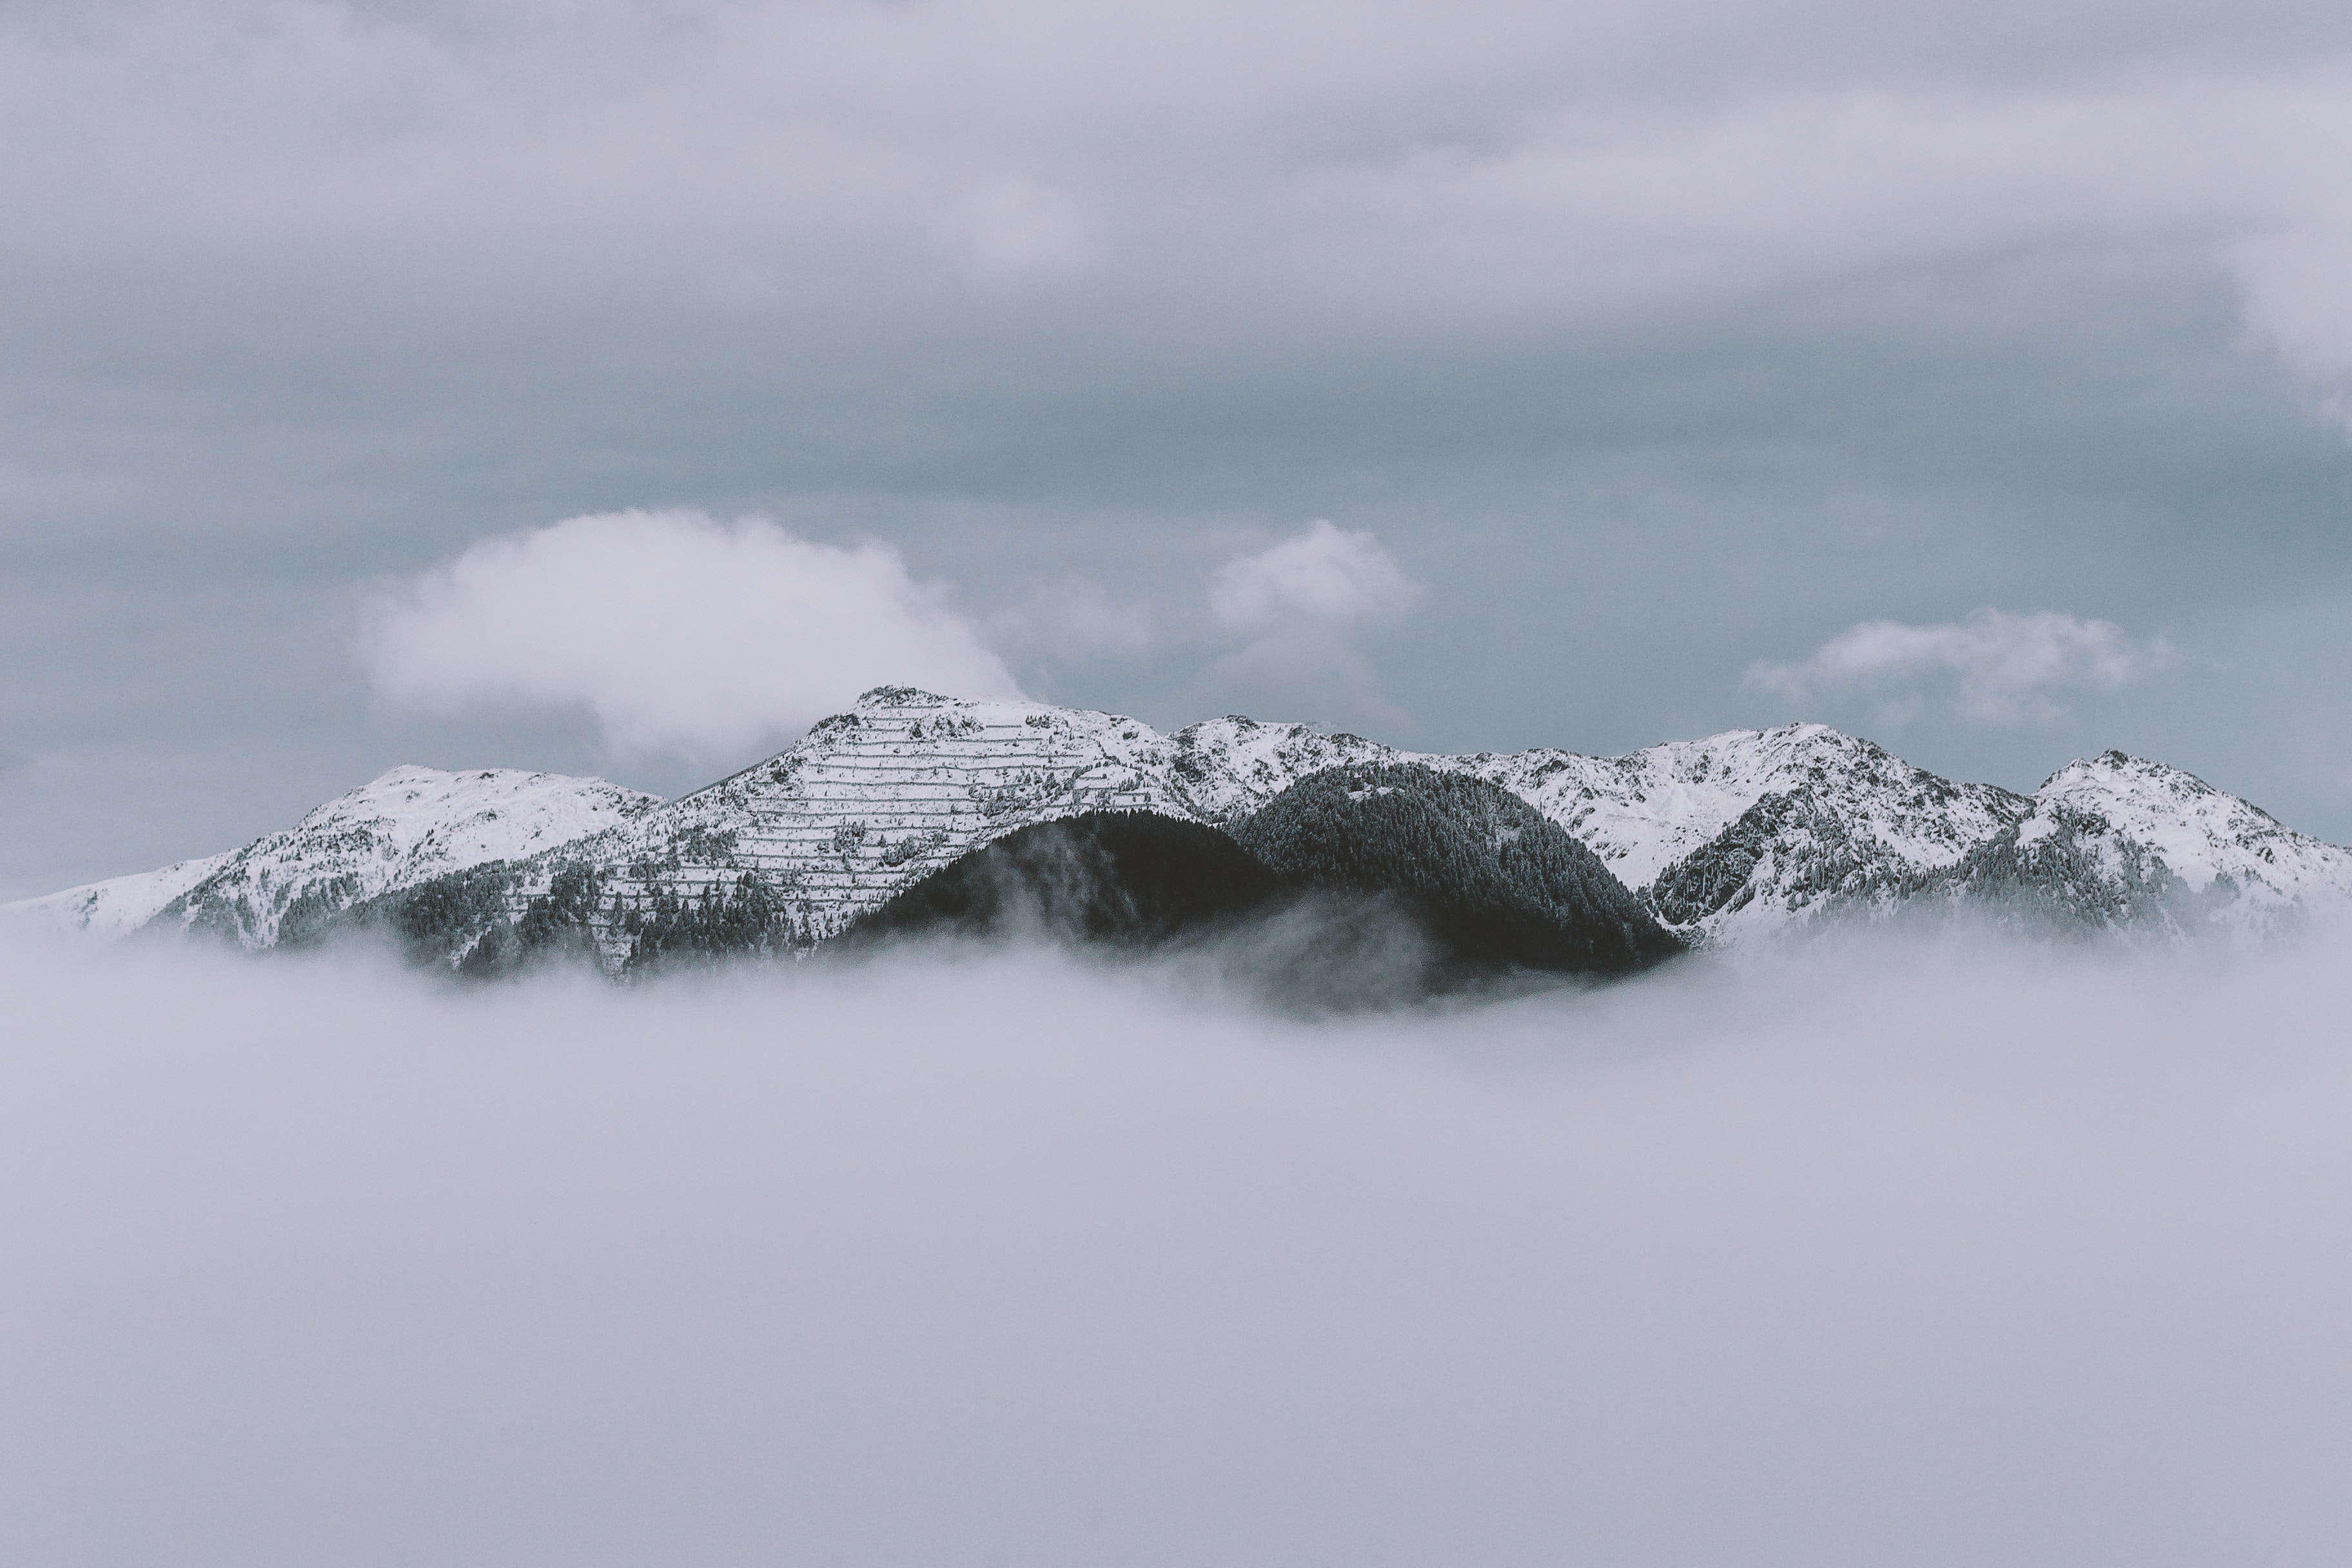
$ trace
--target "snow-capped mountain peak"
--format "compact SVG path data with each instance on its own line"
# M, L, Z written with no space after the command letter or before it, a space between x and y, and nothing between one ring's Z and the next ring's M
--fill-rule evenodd
M157 911L154 921L226 936L248 948L270 947L362 900L487 861L523 858L633 819L661 804L658 797L594 779L503 769L455 772L405 764L313 810L291 829L266 836L226 858Z
M2112 750L2058 770L2036 791L2034 813L2015 830L2019 851L2030 857L2040 846L2062 838L2108 866L2142 865L2179 881L2174 919L2239 935L2257 935L2283 922L2352 909L2352 852L2286 827L2266 812L2179 769Z
M1659 744L1612 759L1548 750L1461 759L1469 769L1511 789L1589 844L1630 888L1645 892L1667 923L1700 940L1721 940L1738 927L1778 923L1871 878L1923 873L1955 863L1974 844L2024 814L2024 799L1995 786L1955 784L1903 761L1872 742L1815 722Z
M748 875L787 898L799 929L825 935L911 879L1029 822L1095 809L1147 809L1188 818L1193 812L1172 778L1173 748L1162 734L1131 717L1027 702L960 700L903 686L869 689L848 710L820 721L789 749L580 847L611 868L609 896L632 909L667 898L699 898ZM553 875L552 861L529 871L525 885L536 886Z

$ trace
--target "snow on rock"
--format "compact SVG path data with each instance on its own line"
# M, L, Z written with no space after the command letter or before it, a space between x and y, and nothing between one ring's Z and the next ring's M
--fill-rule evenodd
M1191 725L1172 737L1171 785L1202 821L1220 825L1256 811L1298 779L1330 767L1373 763L1419 763L1451 766L1453 759L1406 753L1346 732L1325 734L1303 723L1266 723L1236 715Z
M1176 784L1203 820L1221 822L1255 809L1298 778L1325 767L1364 762L1400 762L1464 771L1508 789L1587 844L1631 890L1649 896L1655 910L1682 933L1710 941L1782 921L1818 903L1825 888L1945 867L2026 812L2024 798L1992 786L1957 784L1913 766L1874 744L1816 723L1729 732L1605 758L1554 749L1454 756L1402 752L1349 734L1322 735L1307 727L1227 717L1178 732ZM1657 900L1662 876L1678 866L1688 868L1676 900Z
M122 932L145 923L218 933L254 948L299 937L351 906L457 871L490 867L487 896L517 921L563 876L608 961L625 961L639 931L750 888L787 942L823 940L918 879L1022 826L1096 809L1145 809L1215 825L1237 821L1307 774L1351 763L1408 763L1471 773L1508 789L1586 844L1672 930L1704 945L1747 942L1801 930L1825 916L1978 908L2048 929L2222 930L2260 936L2306 915L2352 909L2352 853L2308 837L2180 771L2111 752L2060 770L2035 796L1939 778L1869 742L1815 723L1733 731L1604 758L1552 749L1454 756L1406 753L1360 737L1230 716L1167 734L1124 715L879 687L775 756L670 804L599 781L497 770L461 773L401 767L235 854L12 905L72 929Z
M644 816L661 804L658 797L599 780L499 769L456 773L405 765L313 810L291 829L265 837L227 857L156 911L152 924L223 936L252 950L304 934L354 902L485 862L523 858Z
M2352 852L2284 827L2267 813L2177 768L2111 751L2058 770L2035 794L2032 814L1976 853L1952 878L1950 892L1974 902L2071 912L2082 925L2257 941L2311 920L2352 914Z
M119 877L0 906L0 913L60 931L110 938L124 936L147 922L169 904L233 858L226 853L184 861L152 871Z
M604 910L615 928L663 900L699 899L751 877L781 900L798 933L814 938L831 934L909 882L1020 826L1049 818L1103 809L1147 809L1192 820L1195 812L1171 781L1175 750L1164 735L1131 717L1020 701L967 701L899 686L864 693L849 711L822 721L789 750L631 823L521 867L517 896L542 893L565 865L593 863L602 873Z
M1360 737L1230 715L1165 736L1126 716L1008 702L969 702L902 688L880 688L817 726L793 749L618 832L548 857L517 889L519 898L546 891L559 865L591 859L604 869L608 952L620 954L622 928L666 900L705 899L751 878L783 900L798 936L820 941L920 876L1029 822L1107 806L1141 807L1219 825L1255 811L1298 779L1329 767L1358 763L1407 763L1472 773L1508 788L1586 843L1681 932L1717 941L1811 913L1830 891L1937 871L2026 814L2027 801L1993 786L1955 784L1821 724L1737 731L1605 759L1554 750L1458 757L1404 752ZM1663 903L1652 885L1676 867L1691 868Z
M1760 731L1732 731L1696 741L1667 742L1612 759L1550 750L1465 757L1457 763L1517 793L1591 846L1631 889L1646 890L1666 870L1707 847L1769 795L1804 795L1848 829L1903 862L1928 866L1951 864L1974 842L2023 812L2017 796L1991 786L1955 784L1902 761L1875 744L1809 722Z

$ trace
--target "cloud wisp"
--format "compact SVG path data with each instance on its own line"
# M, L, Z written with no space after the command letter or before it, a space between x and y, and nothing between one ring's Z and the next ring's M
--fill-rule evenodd
M2334 1044L2352 985L2340 946L2227 970L1895 950L1791 968L1707 969L1464 1012L1307 1026L1234 1009L1153 971L1108 974L1022 952L771 971L619 992L557 981L457 995L346 962L236 963L168 949L100 956L0 948L12 1026L0 1040L1 1554L13 1562L530 1565L770 1561L1066 1563L1294 1564L2126 1564L2334 1561L2352 1536L2347 1434L2352 1063Z
M1210 580L1207 603L1219 624L1247 639L1243 647L1216 659L1202 677L1201 696L1267 711L1302 712L1383 727L1404 722L1404 715L1384 698L1357 640L1366 629L1400 619L1421 601L1423 592L1370 531L1345 530L1318 518L1296 536L1223 563Z
M1018 684L936 586L915 582L894 550L876 543L848 549L808 542L757 519L723 525L697 511L627 512L575 518L519 537L483 542L379 605L362 642L366 664L384 697L433 710L500 703L577 705L592 710L614 746L724 756L841 710L863 689L898 681L970 697L1019 696Z
M1956 622L1918 625L1889 620L1862 622L1827 641L1801 662L1751 664L1745 679L1751 689L1801 703L1860 698L1870 700L1885 721L1905 722L1932 704L1947 704L1964 720L1981 724L2011 725L2053 720L2065 713L2064 699L2079 693L2115 693L2172 664L2175 658L2165 641L2136 639L2115 623L2050 611L2021 613L1982 607Z
M1234 559L1221 567L1211 583L1208 598L1213 614L1227 626L1252 630L1302 624L1339 625L1392 618L1412 607L1421 592L1384 546L1368 531L1341 529L1319 518L1300 533L1264 551Z

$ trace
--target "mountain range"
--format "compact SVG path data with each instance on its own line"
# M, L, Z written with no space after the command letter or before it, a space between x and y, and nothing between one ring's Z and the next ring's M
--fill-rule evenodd
M2112 752L2063 767L2032 795L1945 779L1819 723L1728 732L1604 758L1553 749L1462 755L1409 753L1353 735L1228 716L1165 734L1128 716L1015 701L972 701L887 686L868 692L783 752L672 802L597 780L509 771L399 768L241 849L5 906L13 913L96 934L187 931L253 949L304 944L355 925L390 925L420 958L462 964L491 931L555 933L612 968L721 931L781 949L824 942L917 884L1022 828L1089 814L1142 813L1271 843L1252 823L1300 782L1336 769L1409 769L1483 782L1565 833L1675 945L1718 946L1777 939L1832 921L1978 917L2036 934L2105 931L2159 941L2203 936L2257 942L2307 921L2352 911L2352 852L2302 834L2179 770ZM1475 837L1523 834L1495 807L1448 797L1475 830L1445 828L1456 855Z

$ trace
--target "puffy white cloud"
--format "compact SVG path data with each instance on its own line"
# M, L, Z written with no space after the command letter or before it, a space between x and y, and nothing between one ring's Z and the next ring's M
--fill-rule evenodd
M1209 596L1213 612L1230 626L1261 627L1296 619L1330 623L1381 618L1402 613L1418 600L1421 591L1370 531L1341 530L1325 519L1315 521L1298 535L1258 553L1234 559L1220 569L1211 583Z
M624 512L575 518L521 536L484 542L380 604L363 638L363 654L381 692L397 701L439 710L496 701L585 705L622 748L723 754L814 722L875 684L906 682L963 696L1017 696L1017 683L935 587L912 581L897 552L877 543L845 549L805 541L761 520L723 525L697 511Z
M1961 716L1983 723L2012 723L2053 718L2063 712L2062 693L2116 691L2172 662L2170 649L2160 640L2139 642L2114 623L2051 611L2019 613L1984 607L1956 622L1916 625L1884 619L1860 623L1822 644L1807 659L1792 664L1757 663L1747 673L1750 686L1802 702L1859 694L1876 698L1883 714L1896 720L1915 715L1936 693L1947 691Z

